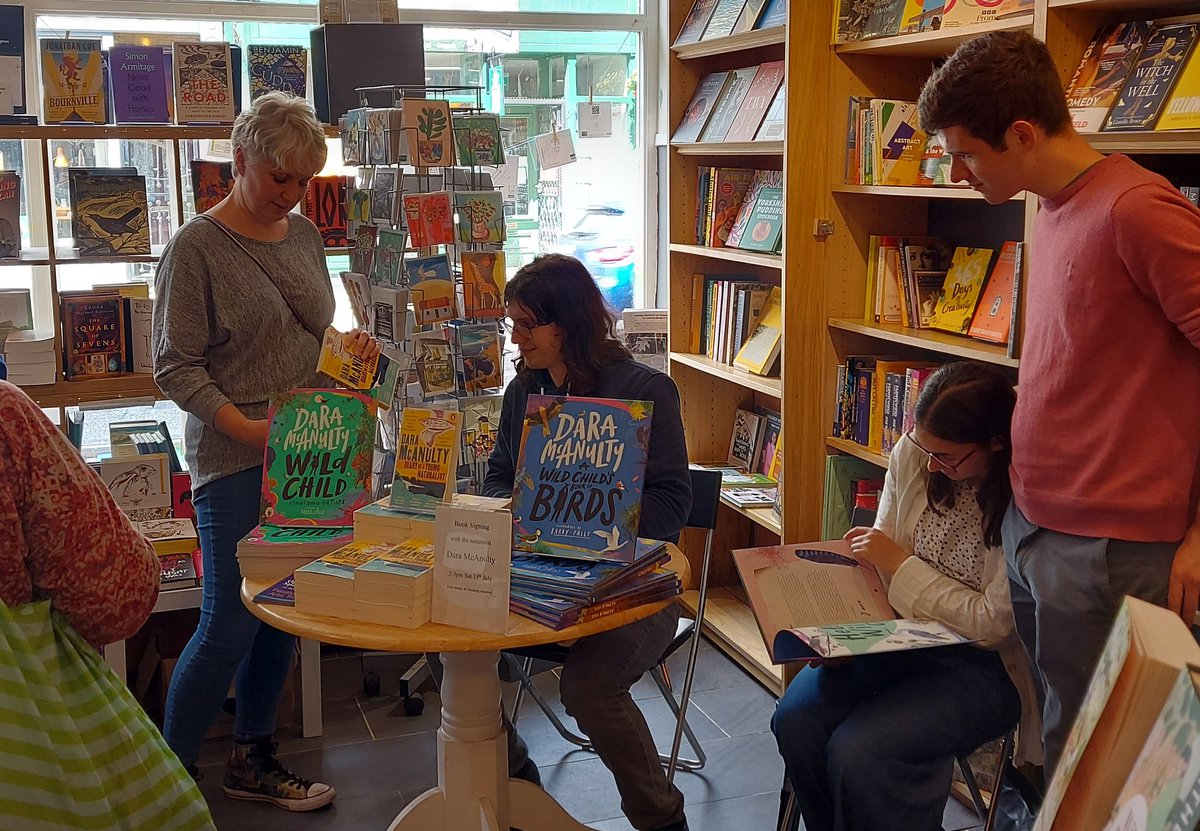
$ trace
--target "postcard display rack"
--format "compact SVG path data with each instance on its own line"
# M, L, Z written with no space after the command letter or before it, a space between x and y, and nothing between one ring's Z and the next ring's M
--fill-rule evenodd
M505 275L503 199L491 173L503 159L498 118L483 109L481 86L390 85L357 88L361 106L339 120L344 162L358 171L347 191L347 222L351 248L351 270L342 277L357 319L379 339L390 359L400 364L393 406L382 415L381 452L389 459L405 406L409 404L458 410L463 413L458 491L478 492L495 439L503 382L503 294ZM368 106L368 99L387 99L387 106ZM446 97L457 98L452 110Z

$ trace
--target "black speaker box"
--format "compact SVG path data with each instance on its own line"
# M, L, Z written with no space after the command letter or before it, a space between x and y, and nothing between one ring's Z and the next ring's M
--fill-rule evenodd
M322 122L333 125L349 110L360 106L360 98L355 92L356 87L391 85L424 85L425 79L423 26L418 24L357 23L326 23L311 31L312 82L316 114ZM390 96L372 96L371 106L391 106Z

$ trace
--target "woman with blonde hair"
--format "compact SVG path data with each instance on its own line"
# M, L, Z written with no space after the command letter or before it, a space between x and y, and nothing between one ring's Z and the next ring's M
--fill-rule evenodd
M154 377L160 388L188 414L184 433L204 568L204 589L199 626L179 659L169 689L164 734L169 745L194 774L201 743L237 674L234 746L223 788L229 797L267 801L292 811L307 811L330 803L334 788L296 776L279 763L273 738L278 700L293 656L293 637L259 622L241 604L236 542L257 525L269 399L292 388L317 385L314 371L323 331L332 319L335 305L319 230L303 216L292 212L312 176L324 165L327 151L323 130L307 101L283 92L266 93L239 115L232 130L234 185L230 195L182 227L168 244L157 271L153 331ZM360 356L379 350L377 343L360 331L348 346Z

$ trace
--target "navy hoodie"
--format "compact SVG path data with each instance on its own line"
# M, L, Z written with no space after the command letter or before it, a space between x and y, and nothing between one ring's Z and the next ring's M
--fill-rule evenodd
M672 379L664 373L627 358L605 369L595 389L587 397L653 401L651 432L645 476L639 537L676 542L691 509L691 483L678 391ZM507 497L512 495L516 463L520 450L523 418L528 394L563 395L567 390L556 386L546 370L532 370L517 377L505 390L496 444L490 457L482 491L488 497Z

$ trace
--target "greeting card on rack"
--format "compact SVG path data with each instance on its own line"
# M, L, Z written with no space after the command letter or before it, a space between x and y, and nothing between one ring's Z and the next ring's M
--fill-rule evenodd
M499 117L492 113L477 113L461 114L455 113L452 120L459 163L465 166L485 165L496 166L503 164L505 157L501 137Z
M419 167L446 167L455 165L455 147L452 134L449 101L425 99L406 99L403 103L403 118L405 129L409 135L415 137L415 154L410 153L412 164Z
M486 191L459 191L454 193L454 206L458 217L457 238L461 243L485 243L498 244L504 242L506 235L502 196L496 189Z
M464 316L470 318L501 318L504 314L503 296L506 279L506 263L504 251L462 251L460 257L463 281Z
M455 375L449 345L441 331L435 332L415 332L412 337L414 363L417 373L419 384L424 395L434 396L454 391Z
M570 131L563 130L539 135L534 142L540 168L546 170L572 163L577 160Z
M394 230L387 228L381 228L378 234L378 242L375 250L372 277L374 283L395 286L399 283L403 265L403 255L406 248L406 232L402 230Z
M372 222L390 225L395 222L397 215L396 204L398 195L397 172L394 168L380 167L375 170L372 182L370 216Z
M453 319L455 315L455 288L448 258L444 253L432 256L406 260L405 266L418 324L424 325Z
M439 191L432 193L410 193L403 197L404 214L414 247L421 248L454 243L453 217L449 192Z

